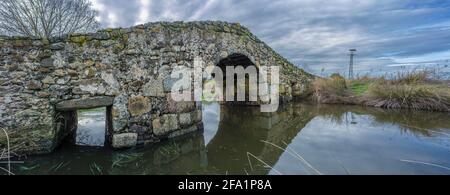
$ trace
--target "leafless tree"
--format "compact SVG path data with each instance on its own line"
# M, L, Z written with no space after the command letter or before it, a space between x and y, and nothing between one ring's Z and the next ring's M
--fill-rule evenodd
M99 25L96 19L97 13L94 9L93 11L91 2L87 0L0 0L0 33L3 33L7 35L13 35L44 38L49 38L55 36L60 36L69 33L79 33L88 32L97 29Z

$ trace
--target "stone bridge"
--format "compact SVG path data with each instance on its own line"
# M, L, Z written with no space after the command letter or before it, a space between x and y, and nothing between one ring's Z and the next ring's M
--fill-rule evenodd
M172 100L170 92L174 80L169 77L175 66L192 66L194 58L200 58L205 62L203 68L210 66L221 66L252 65L257 67L264 66L280 66L280 101L286 102L298 97L303 97L308 94L308 86L313 76L296 67L278 54L246 29L238 24L219 22L178 22L168 23L158 22L127 28L102 30L91 34L74 34L48 40L16 37L0 37L0 127L6 130L10 136L12 149L17 152L31 154L51 152L62 140L76 131L78 109L107 107L106 138L112 147L119 148L148 144L175 137L202 129L202 102L177 102ZM5 135L0 134L0 148L6 145Z

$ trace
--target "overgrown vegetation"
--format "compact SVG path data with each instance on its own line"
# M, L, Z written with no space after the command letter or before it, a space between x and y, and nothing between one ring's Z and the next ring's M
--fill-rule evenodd
M330 78L318 78L313 82L314 96L317 101L323 103L349 103L351 102L350 98L351 94L349 90L348 89L346 79L341 76L337 74L333 74Z
M314 94L314 98L318 103L335 104L355 104L386 108L393 108L398 109L402 108L418 110L450 111L450 87L441 81L431 78L426 70L419 72L414 72L400 73L392 78L380 77L382 78L374 78L364 77L353 80L347 80L341 76L336 74L328 78L318 78L313 82Z

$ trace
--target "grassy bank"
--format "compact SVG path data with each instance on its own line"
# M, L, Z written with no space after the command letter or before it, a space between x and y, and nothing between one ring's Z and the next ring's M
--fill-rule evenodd
M370 106L385 108L402 109L427 110L440 111L450 111L450 86L448 81L441 81L430 78L426 72L412 72L399 74L394 77L389 79L385 77L375 78L364 77L352 80L348 80L337 74L333 75L329 78L318 78L313 82L314 96L314 100L320 103L329 104L350 104Z

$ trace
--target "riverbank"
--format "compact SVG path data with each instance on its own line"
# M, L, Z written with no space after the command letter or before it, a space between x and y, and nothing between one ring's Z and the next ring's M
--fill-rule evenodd
M425 110L450 112L450 82L430 78L427 72L413 72L398 74L394 77L387 78L387 77L376 78L364 77L352 80L348 80L337 74L333 75L329 78L317 78L312 85L314 93L313 98L316 102L324 104L344 104L370 106L383 108L400 109Z

